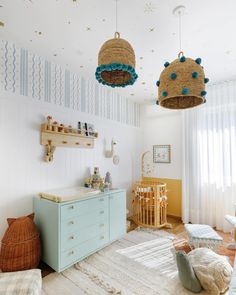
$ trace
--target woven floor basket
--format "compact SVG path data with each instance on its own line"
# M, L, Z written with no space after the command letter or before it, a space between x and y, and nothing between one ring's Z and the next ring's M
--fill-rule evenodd
M9 226L2 240L1 250L0 257L0 269L5 272L17 271L31 269L37 267L39 263L41 254L41 250L39 234L33 220L35 214L31 214L31 215L14 219L7 219Z
M189 108L197 106L201 104L205 101L204 95L205 91L205 77L203 69L201 65L194 60L190 58L184 58L184 62L181 62L179 58L167 65L165 69L161 73L159 81L158 98L160 105L166 108L173 109L182 109ZM186 93L182 92L186 91Z
M115 64L130 66L133 70L135 67L135 54L133 49L131 45L124 39L120 38L120 35L117 31L114 38L107 41L103 44L99 52L98 59L98 66ZM109 70L111 71L106 70L102 71L101 76L102 80L111 85L123 85L129 82L132 78L132 73L126 70L120 69Z

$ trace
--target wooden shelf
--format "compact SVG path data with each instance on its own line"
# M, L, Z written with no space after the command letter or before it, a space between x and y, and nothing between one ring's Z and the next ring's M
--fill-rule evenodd
M94 148L94 141L97 137L86 136L81 134L73 133L58 132L47 130L47 124L45 124L47 123L41 124L41 136L40 141L41 145L47 146L46 147L46 151L45 160L50 163L53 159L53 154L55 150L56 147L62 147L83 148Z

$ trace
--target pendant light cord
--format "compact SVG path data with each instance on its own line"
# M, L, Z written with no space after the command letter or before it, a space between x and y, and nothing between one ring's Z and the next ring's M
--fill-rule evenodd
M180 10L178 14L179 14L179 52L182 52L182 22L181 15L182 17L181 13L182 14Z
M115 0L116 2L115 16L116 20L115 27L116 25L116 32L118 32L118 0Z

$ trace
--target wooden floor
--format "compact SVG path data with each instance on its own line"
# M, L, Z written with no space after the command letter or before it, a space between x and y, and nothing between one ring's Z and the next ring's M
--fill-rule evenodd
M176 235L175 243L181 250L181 246L182 244L184 250L188 249L190 251L191 249L187 246L186 248L187 235L185 230L184 225L180 220L172 217L168 217L168 222L172 224L172 228L170 229L162 229L164 230L175 235ZM226 248L227 242L228 244L231 240L231 235L227 233L224 233L220 231L217 231L219 235L223 238L224 242L223 246L219 248L219 254L228 256L231 264L232 266L234 262L235 250L229 250ZM39 267L42 271L42 275L43 277L55 271L42 262ZM132 221L131 224L129 231L133 230L138 227Z

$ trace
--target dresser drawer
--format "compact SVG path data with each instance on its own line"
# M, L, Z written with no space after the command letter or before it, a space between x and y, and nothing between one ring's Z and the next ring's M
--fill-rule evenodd
M62 237L68 234L69 233L77 232L81 229L86 228L92 225L97 224L104 223L108 223L109 221L108 207L109 206L105 207L98 208L93 211L86 214L81 215L73 217L69 219L62 221L61 226L61 235Z
M100 248L104 245L108 243L109 239L109 235L107 230L107 232L103 233L74 247L68 250L61 252L61 257L60 255L61 260L60 267L61 269L66 267L81 260L82 258L87 256L91 253Z
M109 230L107 222L103 221L99 223L85 228L81 228L78 232L72 233L68 233L61 236L61 251L63 251L71 248L95 237L99 235L103 236L103 233L108 232Z
M61 219L64 220L69 219L72 217L81 215L95 210L98 208L102 208L107 206L108 202L108 198L105 196L103 197L99 197L84 201L76 202L66 205L61 206Z

